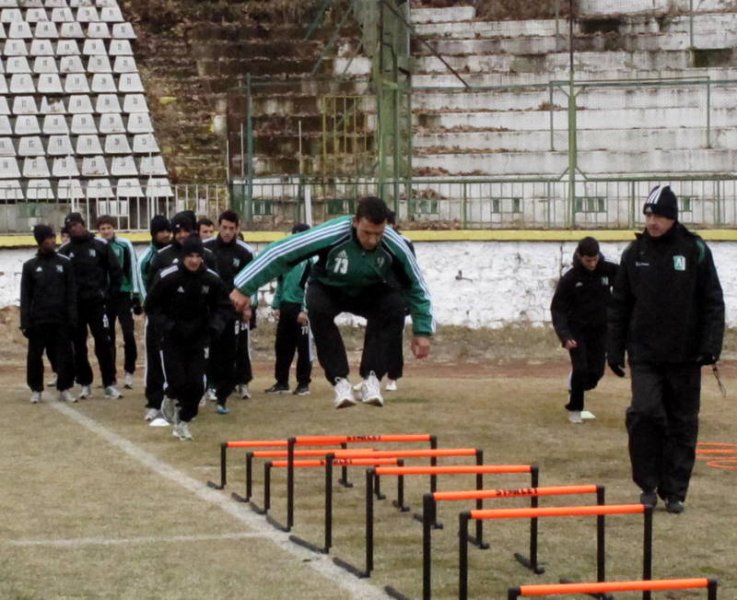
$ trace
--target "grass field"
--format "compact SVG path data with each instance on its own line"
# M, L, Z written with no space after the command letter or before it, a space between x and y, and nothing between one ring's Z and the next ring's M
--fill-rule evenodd
M538 333L506 333L506 339L483 340L469 333L465 349L459 332L448 334L446 348L439 343L433 360L420 365L410 359L398 393L388 395L385 409L360 406L339 412L331 408L331 391L317 369L311 397L268 397L260 392L272 383L267 326L261 330L252 400L231 399L232 414L218 417L210 404L193 425L194 443L177 442L168 429L149 428L143 421L142 369L135 388L119 401L104 400L98 387L94 398L69 406L50 399L33 407L24 384L22 340L13 334L0 355L0 381L2 385L0 453L0 599L113 598L213 598L284 599L382 598L382 587L389 584L413 598L421 592L421 525L391 506L396 481L386 478L382 488L390 499L376 504L375 569L371 579L360 580L331 564L334 555L361 567L363 559L364 469L352 469L353 489L334 486L334 547L328 557L297 547L247 506L230 498L230 491L243 492L243 452L230 451L227 490L210 490L204 482L219 478L219 444L223 440L285 438L295 435L340 434L433 433L442 447L481 447L487 463L534 463L540 466L540 485L605 484L608 504L636 502L638 492L630 481L623 421L629 383L607 375L586 405L599 418L580 427L568 424L562 407L568 366L563 351L548 352ZM736 471L714 468L698 461L684 515L672 516L659 507L654 518L654 577L718 577L721 599L737 599L734 553L737 531L734 525ZM504 600L508 587L525 583L557 582L560 577L586 581L595 577L595 519L591 518L540 519L539 555L547 573L535 576L512 559L512 552L527 552L529 524L525 521L487 522L484 529L491 550L470 549L469 597ZM607 575L611 579L639 579L642 567L642 516L607 517ZM472 505L457 501L440 505L439 517L446 527L433 533L433 598L457 598L457 514ZM703 442L737 443L732 395L737 384L737 368L729 361L722 369L729 396L723 400L711 375L704 371L701 436ZM323 530L323 470L303 470L296 474L295 534L320 544ZM286 520L284 472L272 475L272 514L277 520ZM428 484L426 476L406 479L406 500L416 511ZM486 476L486 487L523 487L529 485L529 475ZM440 477L440 490L473 488L473 475ZM654 599L706 598L703 590L654 593ZM540 499L540 506L593 503L592 497ZM486 500L485 507L526 506L529 500ZM256 464L255 498L262 502L262 462ZM440 464L469 464L469 459L441 459ZM617 598L640 598L631 592Z

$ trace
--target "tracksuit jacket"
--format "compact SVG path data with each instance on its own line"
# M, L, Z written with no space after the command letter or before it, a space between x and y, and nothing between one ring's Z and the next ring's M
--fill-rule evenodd
M147 293L153 282L153 277L151 277L151 263L159 251L168 246L169 245L162 245L152 242L138 260L138 267L142 286L140 290L142 300L145 300Z
M140 296L143 285L134 247L130 241L124 238L115 236L110 240L109 244L117 258L122 270L122 280L119 292L141 297Z
M80 303L97 302L104 303L120 290L122 279L122 271L114 252L106 241L96 237L88 232L85 236L78 238L71 238L59 248L59 253L72 259L72 263L77 289L77 299Z
M386 228L381 243L374 251L365 251L357 240L352 216L344 216L326 222L309 230L270 244L248 265L235 277L235 287L245 295L252 296L263 285L283 274L299 263L313 256L317 256L317 263L313 266L310 281L317 281L329 287L338 288L347 295L356 297L372 286L383 284L399 289L408 302L415 335L428 336L434 334L435 328L429 291L414 256L400 235L390 227Z
M171 243L160 250L152 258L148 268L148 274L149 290L159 271L172 265L179 264L182 258L182 247L180 243L175 240ZM217 265L215 257L210 250L205 249L204 259L205 267L217 273Z
M40 253L24 263L21 281L20 315L21 329L25 331L40 325L50 325L67 324L71 330L77 325L77 316L76 288L73 268L69 258L56 252L46 254Z
M624 250L614 289L609 318L609 357L619 364L623 364L625 348L631 363L695 363L700 355L720 356L723 340L725 311L722 291L710 250L700 237L677 222L666 234L654 239L644 232Z

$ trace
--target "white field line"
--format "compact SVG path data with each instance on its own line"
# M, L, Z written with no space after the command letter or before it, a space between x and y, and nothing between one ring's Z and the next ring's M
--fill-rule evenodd
M103 546L126 545L171 543L234 540L257 538L265 538L265 534L250 532L239 533L204 535L143 537L129 538L82 538L70 539L10 540L4 543L11 546L23 547L34 546L65 547L70 548L88 546Z
M261 537L268 539L280 549L290 554L327 580L348 593L357 600L385 600L388 596L383 590L362 579L357 578L334 564L331 557L314 553L291 542L287 533L276 530L263 519L245 507L226 496L221 492L208 487L201 481L195 479L164 462L155 456L64 403L55 402L47 404L88 430L98 435L109 444L127 455L158 475L166 478L202 500L216 506L253 531Z

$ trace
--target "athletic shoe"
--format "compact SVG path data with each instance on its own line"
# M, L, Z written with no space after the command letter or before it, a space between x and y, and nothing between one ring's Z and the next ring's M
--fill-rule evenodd
M59 392L58 400L62 402L67 402L72 403L76 402L76 398L73 395L69 389L63 390Z
M40 402L42 398L42 392L36 391L32 393L30 400L31 403L35 404Z
M586 410L582 410L584 411L581 411L581 418L584 420L595 420L596 416L591 412Z
M383 407L384 403L381 393L380 382L373 371L369 375L363 382L361 388L361 401L365 404L379 407Z
M167 396L166 395L162 401L160 410L162 417L170 423L175 423L177 419L177 408L175 400Z
M89 385L81 385L81 390L78 397L80 399L87 399L91 397L92 395L91 386Z
M335 393L334 404L335 408L340 409L354 406L356 403L353 392L353 388L348 380L343 378L337 377L335 381L334 389Z
M288 385L277 382L269 388L265 390L265 394L280 394L289 393L290 390Z
M188 422L181 421L175 425L172 432L173 436L177 437L180 441L190 441L194 439L190 432L188 426Z
M639 499L640 503L645 505L649 505L653 507L657 506L658 499L657 492L655 490L651 491L642 492Z
M199 408L203 408L207 405L208 397L207 391L201 398L199 402Z
M110 399L122 399L123 397L122 393L114 386L112 385L105 388L105 398Z
M132 389L133 387L134 379L134 375L131 373L125 372L124 375L124 388L128 389Z
M230 413L230 408L229 410L226 406L219 404L216 406L216 410L217 414L222 415L226 415Z
M385 391L397 391L398 387L397 386L397 381L392 379L388 379L385 387Z
M144 417L145 421L150 422L160 417L162 412L158 409L152 407L147 409Z
M206 391L205 396L208 401L212 402L216 402L217 400L217 396L215 388L209 387Z
M570 423L577 424L582 424L583 420L581 415L581 411L568 411L568 419Z
M251 394L248 388L248 384L242 384L238 385L238 393L241 397L243 399L249 399L251 398Z
M310 395L310 392L309 385L305 384L299 384L292 393L293 393L293 395L303 396Z
M55 373L53 376L53 379L50 379L47 384L47 387L52 388L56 387L57 383L58 377Z
M671 497L666 500L665 505L667 513L676 514L680 514L685 511L685 506L683 501L675 497Z

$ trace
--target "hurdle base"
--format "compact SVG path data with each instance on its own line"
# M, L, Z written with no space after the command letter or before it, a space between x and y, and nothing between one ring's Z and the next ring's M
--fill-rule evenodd
M400 510L400 512L407 512L411 511L409 506L404 504L400 504L398 501L394 500L393 502L392 500L392 505Z
M612 594L604 593L594 593L590 594L583 594L599 600L614 600L614 596ZM559 583L564 584L579 583L574 580L564 578L560 578Z
M533 565L530 559L518 553L514 553L514 558L521 564L530 570L534 573L539 575L545 573L545 568L539 565Z
M308 549L316 553L321 554L328 554L330 549L324 546L319 546L300 537L293 534L289 536L290 541L298 545Z
M444 526L442 522L437 521L432 524L432 528L436 530L440 530L444 529ZM413 517L414 519L422 523L424 522L423 517L422 515L415 513L414 512Z
M392 586L385 586L384 591L392 598L399 600L412 600L409 596L404 595Z
M260 515L265 515L268 513L268 509L262 508L253 502L249 502L250 506L252 510L256 513Z
M231 498L239 502L245 503L249 503L249 499L235 492L231 492Z
M469 536L467 541L481 550L486 550L490 548L490 544L486 542L480 541L479 541L477 537L473 536Z
M338 482L342 487L347 488L353 488L354 484L351 482L347 480L340 479Z
M266 512L265 517L267 522L277 529L284 532L288 532L292 529L287 526L282 524L272 517Z
M215 482L207 480L207 486L214 489L220 490L224 489L225 485L215 483Z
M367 578L371 576L370 571L364 570L359 569L353 565L337 557L333 557L333 563L354 575L360 578Z

